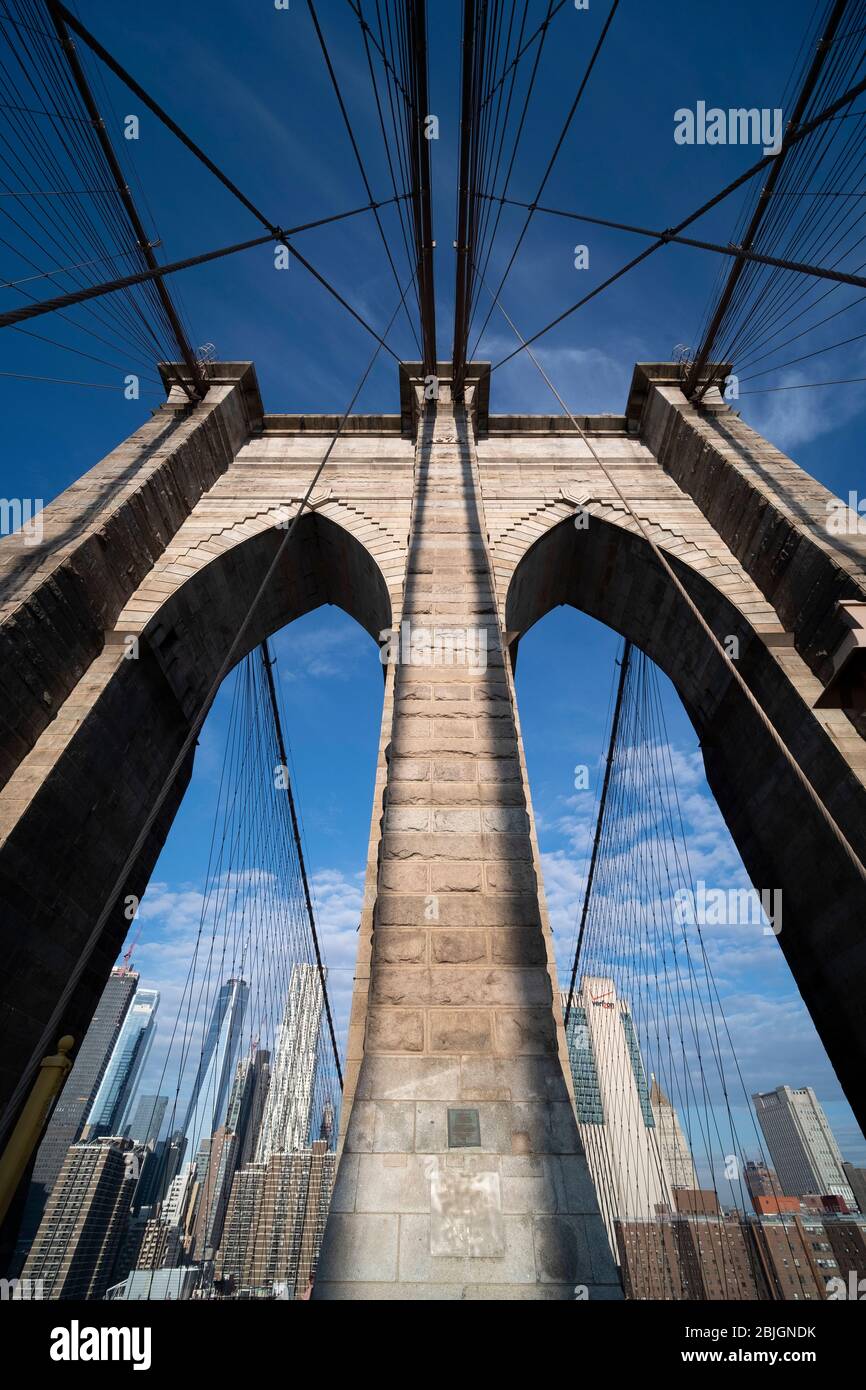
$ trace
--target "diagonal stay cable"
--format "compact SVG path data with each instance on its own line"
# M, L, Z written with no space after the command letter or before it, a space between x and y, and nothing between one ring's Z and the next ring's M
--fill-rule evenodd
M369 35L369 27L364 20L362 24L362 34L366 59L377 115L378 122L394 197L398 199L398 180L391 148L392 141L386 128L385 117L373 60ZM413 260L402 202L398 200L396 204L407 264L411 265ZM385 82L386 90L390 96L388 78L386 73ZM359 9L363 19L363 10L359 0ZM416 295L416 301L420 312L420 301Z
M365 36L369 36L370 41L379 53L386 71L393 76L394 80L404 99L408 101L408 93L399 75L396 71L392 62L388 57L382 43L377 40L365 18L360 4L352 0L345 0L355 15Z
M290 778L286 774L285 783L290 819L310 931L315 953L332 1047L334 1061L341 1091L343 1087L343 1080L330 1001L327 988L326 973L321 952L309 884L295 801ZM272 668L274 664L267 639L261 643L261 655L280 766L289 769L280 713L275 690Z
M382 345L401 310L409 285L407 285L361 377L282 540L278 546L257 590L196 715L193 720L174 761L111 888L92 930L25 1068L11 1095L0 1123L0 1141L5 1139L17 1116L19 1107L48 1047L57 1034L66 1008L90 960L131 871L134 867L155 821L162 809L196 741L222 682L237 658L244 637L263 596L286 554L314 490L344 428L350 413L374 367Z
M101 153L97 155L95 134L88 140L64 129L70 112L80 110L80 97L73 90L72 79L55 37L55 49L44 58L48 71L38 73L36 55L28 65L27 56L14 47L11 54L15 66L10 69L0 58L0 90L31 90L38 101L46 90L55 107L66 114L54 125L50 141L31 118L14 117L0 138L7 155L0 152L0 161L13 176L28 182L28 161L21 158L23 151L43 169L46 177L56 186L68 185L69 164L96 189L107 178ZM50 204L26 208L34 227L30 231L0 207L26 238L43 250L46 246L63 245L69 259L118 250L130 251L140 260L140 248L135 245L125 216L119 217L116 191L105 203L101 194L96 196L90 209L75 199L60 212ZM142 310L144 306L131 295L123 295L102 310L86 309L87 319L104 325L113 334L119 333L150 361L157 341L152 321ZM79 331L105 342L104 336L81 322ZM89 283L89 275L75 276L79 282ZM115 233L106 237L105 230L115 224ZM165 350L159 346L158 355L165 359ZM2 178L0 186L13 191ZM24 214L25 204L16 204Z
M99 297L132 285L152 280L250 249L260 246L272 239L270 234L196 256L94 286L89 286L49 300L38 301L0 314L0 328L62 309L66 306ZM286 238L287 232L281 240L305 267L352 316L397 361L401 360L375 330ZM351 216L368 209L364 207L348 213L339 214L292 230L296 232Z
M747 262L740 256L730 268L726 282L694 361L688 368L684 383L685 394L690 397L695 393L737 287L741 275ZM826 28L818 44L808 71L798 94L790 120L790 128L797 128L815 90L831 44L847 8L848 0L835 0ZM774 188L786 168L786 158L790 147L784 140L770 169L766 183L762 188L748 225L742 237L743 246L751 251L766 212L771 207Z
M183 130L94 36L69 9L58 0L56 8L68 27L74 31L102 61L148 108L263 225L279 240L279 230L265 215Z
M522 105L515 133L511 142L511 150L501 191L504 194L508 192L528 114L531 104L546 34L546 21L543 35L534 59L528 83L523 96ZM495 244L504 204L500 203L497 208L492 230L487 238L481 274L486 275ZM503 132L503 145L506 133L515 87L517 72L515 67L512 77L512 85L509 95ZM469 322L472 323L480 292L480 286L476 286L470 307ZM495 189L495 180L490 185L491 189Z
M542 36L542 42L551 23L556 14L562 9L567 0L557 0L557 3L553 4L544 18L525 42L519 46L514 58L503 71L497 81L489 90L482 103L482 107L486 106L495 95L510 72L515 71L524 55L538 38Z
M542 195L570 128L575 114L606 40L620 0L614 0L609 11L553 150L542 176L534 198L528 209L525 220L497 288L496 296L501 294L529 228L537 204ZM476 340L472 356L476 353L493 311L494 303L490 309Z
M101 60L147 107L181 142L253 215L270 233L275 240L285 245L301 264L333 294L374 337L378 336L366 323L293 246L286 242L286 232L270 220L241 190L186 132L168 114L94 36L67 7L57 0L56 8L69 28L73 30ZM385 200L372 206L380 207L393 200Z
M158 262L101 115L85 72L62 16L57 10L57 0L46 0L50 17L59 38L80 98L94 128L101 152L114 182L140 257L149 269L156 269ZM162 312L189 374L190 383L176 369L172 369L182 390L192 399L202 397L207 391L206 380L196 359L182 323L163 280L159 278L154 283Z
M664 246L668 245L671 235L677 235L725 199L768 166L778 156L768 155L759 160L731 183L670 229L650 246L615 272L581 299L568 308L526 340L520 339L520 346L491 367L491 371L497 370L606 289ZM785 136L782 145L796 143L805 138L866 90L866 79L863 79L845 92L839 99L817 116Z
M616 751L623 699L632 645L627 638L623 649L602 788L590 861L585 888L580 922L574 954L564 1021L564 1027L567 1033L579 964L586 926L604 821L610 783Z
M127 388L122 384L117 384L94 382L89 382L73 379L59 378L23 373L0 371L0 377L8 379L74 386L110 390L123 391ZM157 394L156 390L152 394L164 397L164 391L160 390Z
M866 286L866 278L856 275L760 253L738 244L731 243L727 245L680 236L665 230L650 229L635 225L536 204L530 204L517 200L484 193L478 195L492 202L498 202L523 208L534 207L537 212L571 220L623 231L652 239L657 239L698 249L706 250L725 256L781 268L803 274L856 286Z
M824 387L851 384L858 384L866 382L866 376L852 378L838 379L807 383L797 383L770 388L759 388L741 392L741 395L762 394L769 394L784 391L808 389L816 389Z
M517 67L512 70L511 80L503 107L504 88L500 89L494 125L499 130L492 167L484 181L492 190L497 187L505 146L506 138L510 125L510 119L516 84ZM493 222L493 229L488 239L488 229L493 206L489 202L480 223L478 245L482 248L486 246L486 253L481 263L486 269L504 208L499 204ZM502 189L503 194L507 192L519 140L520 127L513 147ZM517 42L518 48L522 40L528 12L524 6ZM515 6L513 4L511 20L513 24Z
M421 313L422 360L426 374L435 374L437 369L435 294L433 255L435 241L433 235L430 144L424 128L428 106L428 64L426 0L407 0L405 14L406 42L409 78L412 101L403 105L410 156L414 237L416 248L416 275Z
M307 0L307 4L332 87L375 220L376 224L396 286L400 289L399 276L385 232L375 204L375 200L354 130L333 65L328 47L313 0ZM404 300L403 307L410 330L420 353L421 345L419 337Z

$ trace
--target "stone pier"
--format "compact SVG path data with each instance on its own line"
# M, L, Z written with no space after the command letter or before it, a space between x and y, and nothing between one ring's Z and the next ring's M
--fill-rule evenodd
M621 1291L580 1142L562 1064L565 1055L551 939L545 910L513 686L497 611L473 438L463 406L452 406L443 383L438 404L428 403L417 432L413 510L402 613L396 613L382 743L385 769L382 838L371 842L377 879L366 969L355 1001L359 1070L315 1292L317 1298L537 1299L620 1298Z

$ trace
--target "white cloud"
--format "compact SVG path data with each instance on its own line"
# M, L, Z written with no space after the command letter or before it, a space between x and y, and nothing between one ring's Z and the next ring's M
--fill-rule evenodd
M808 443L847 424L866 410L866 385L830 386L822 388L772 390L758 395L762 387L787 388L810 382L842 380L866 375L866 354L845 356L833 366L831 359L817 359L807 367L801 366L742 385L741 407L743 416L750 425L780 449L787 451ZM745 394L754 390L756 395Z
M669 1056L680 1059L671 1076L700 1135L699 1095L689 1091L687 1072L702 1076L708 1102L721 1115L725 1107L722 1077L731 1103L739 1108L737 1130L742 1149L757 1153L750 1094L783 1084L811 1085L845 1126L846 1156L861 1159L866 1149L775 936L758 920L697 927L679 922L674 907L674 891L700 883L732 893L752 887L704 776L700 751L688 752L669 744L655 747L654 756L669 759L684 824L688 855L676 851L664 818L649 805L637 806L632 816L617 815L598 862L578 973L614 977L620 994L631 1003L647 1069L656 1071L665 1085ZM547 815L540 831L544 885L550 914L561 988L570 978L597 813L596 798L589 792L557 799L560 815ZM627 777L646 759L647 748L623 750L617 767Z
M637 343L618 345L615 355L595 346L584 348L552 347L541 342L531 348L568 408L581 413L609 413L620 414L624 413L635 358L641 355ZM508 411L562 415L564 410L527 354L523 352L496 372L493 378L494 397L490 407L496 412ZM516 338L492 332L485 337L484 354L494 362L511 353L517 344Z
M285 636L285 645L279 667L281 679L289 683L312 677L327 678L342 681L350 680L362 661L369 660L371 640L356 624L344 623L336 630L329 627L318 627L302 631L290 630Z

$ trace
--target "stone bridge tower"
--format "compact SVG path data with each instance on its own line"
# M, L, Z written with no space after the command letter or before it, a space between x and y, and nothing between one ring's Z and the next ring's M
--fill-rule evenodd
M291 546L248 625L244 650L321 603L338 603L372 634L446 628L473 634L462 663L386 665L384 713L348 1055L342 1160L317 1285L317 1297L529 1297L618 1297L618 1285L576 1131L564 1070L564 1041L511 673L519 636L555 605L569 602L633 639L673 680L701 740L708 779L755 885L783 889L782 948L861 1124L866 1124L866 895L863 878L816 808L823 801L861 862L866 858L866 756L858 715L833 706L858 702L856 604L866 602L866 537L827 529L829 494L712 396L697 409L683 395L677 366L638 365L624 415L579 418L629 506L624 505L567 418L489 415L485 373L471 368L465 403L451 404L446 363L438 405L423 407L417 365L401 369L401 414L351 417ZM177 390L142 428L46 509L39 545L0 544L0 942L5 966L0 997L0 1086L7 1097L46 1028L80 1037L126 934L122 902L95 943L92 928L251 604L339 417L264 414L251 365L213 364L206 400L192 407ZM738 669L807 776L807 793L647 545L637 514L718 636L738 637ZM142 894L192 769L188 763L152 828L125 891ZM61 1019L53 1018L71 968L86 950L89 964ZM834 674L844 693L815 707ZM590 515L587 528L574 527L577 507Z

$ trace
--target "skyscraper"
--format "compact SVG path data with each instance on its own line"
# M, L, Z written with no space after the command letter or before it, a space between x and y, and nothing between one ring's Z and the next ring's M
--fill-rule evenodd
M292 970L282 1022L278 1031L264 1109L258 1131L254 1162L236 1166L227 1206L216 1212L222 1224L222 1238L216 1264L218 1277L236 1289L243 1288L258 1296L300 1297L310 1282L318 1256L333 1180L335 1157L328 1140L334 1123L333 1106L324 1104L321 1115L314 1113L316 1072L323 1005L322 982L316 967L298 963ZM241 1072L239 1066L230 1115L243 1114ZM256 1053L262 1080L258 1087L262 1095L267 1081L267 1054ZM212 1184L222 1204L229 1189L219 1178ZM248 1153L255 1116L249 1115L244 1151ZM217 1245L216 1226L206 1249ZM328 1135L313 1140L313 1126Z
M197 1259L211 1259L221 1239L225 1214L235 1173L245 1155L251 1156L255 1149L267 1094L269 1052L254 1047L238 1061L227 1108L225 1124L220 1126L209 1139L203 1137L196 1158L196 1174L197 1186L190 1250Z
M323 992L318 970L314 965L296 964L292 969L283 1021L278 1031L270 1083L255 1156L256 1164L266 1164L272 1154L303 1150L309 1145L313 1103L318 1041L323 1007Z
M158 991L138 988L125 1017L109 1061L87 1119L84 1134L86 1138L120 1134L137 1079L141 1073L154 1037L156 1015L160 997Z
M243 1166L252 1161L256 1149L270 1083L270 1053L253 1045L250 1051L238 1061L226 1116L226 1128L237 1135L239 1148L236 1166Z
M69 1147L23 1270L25 1278L42 1281L46 1299L101 1299L112 1280L115 1261L122 1242L130 1212L130 1203L137 1178L131 1143L115 1138L103 1138Z
M236 1173L226 1216L221 1247L216 1260L217 1277L255 1297L273 1297L275 1293L290 1299L301 1298L314 1278L333 1184L336 1156L322 1139L301 1151L273 1153L265 1164L254 1164Z
M135 1194L135 1210L145 1207L152 1208L162 1201L171 1183L180 1169L186 1154L186 1141L182 1131L178 1130L165 1139L157 1141L151 1154L145 1154L142 1175Z
M653 1109L635 1027L628 1004L618 997L612 979L584 977L570 1009L567 1037L578 1125L613 1251L617 1252L614 1223L651 1220L673 1207L672 1194L660 1152ZM562 994L563 1013L568 995Z
M650 1102L656 1125L658 1145L663 1169L671 1189L698 1189L699 1185L692 1154L675 1108L653 1076L650 1093Z
M824 1111L811 1087L793 1088L783 1085L768 1093L758 1093L751 1097L784 1194L791 1196L803 1196L811 1193L836 1195L845 1200L853 1211L856 1203L842 1166L842 1156Z
M151 1094L142 1094L138 1098L135 1108L130 1110L130 1118L125 1128L126 1136L142 1145L155 1144L158 1140L168 1102L168 1097Z
M224 1123L238 1052L241 1044L243 1023L249 997L249 986L245 980L231 977L219 989L208 1029L203 1042L184 1125L187 1142L187 1155L193 1158L198 1154L202 1139L207 1138Z
M861 1213L866 1214L866 1169L854 1165L848 1162L843 1162L843 1170L845 1177L851 1188L857 1205Z
M56 1104L37 1154L18 1241L18 1260L24 1258L38 1229L48 1197L57 1179L70 1146L79 1139L113 1051L139 981L138 973L122 968L114 968L111 974L77 1053L76 1059Z
M169 1225L176 1226L185 1231L190 1207L196 1187L195 1176L196 1166L194 1162L187 1162L176 1174L169 1184L161 1205L160 1217Z
M200 1185L193 1232L192 1253L196 1259L210 1259L222 1236L224 1219L237 1163L238 1139L236 1134L222 1127L214 1134L209 1152L206 1172L199 1176Z

